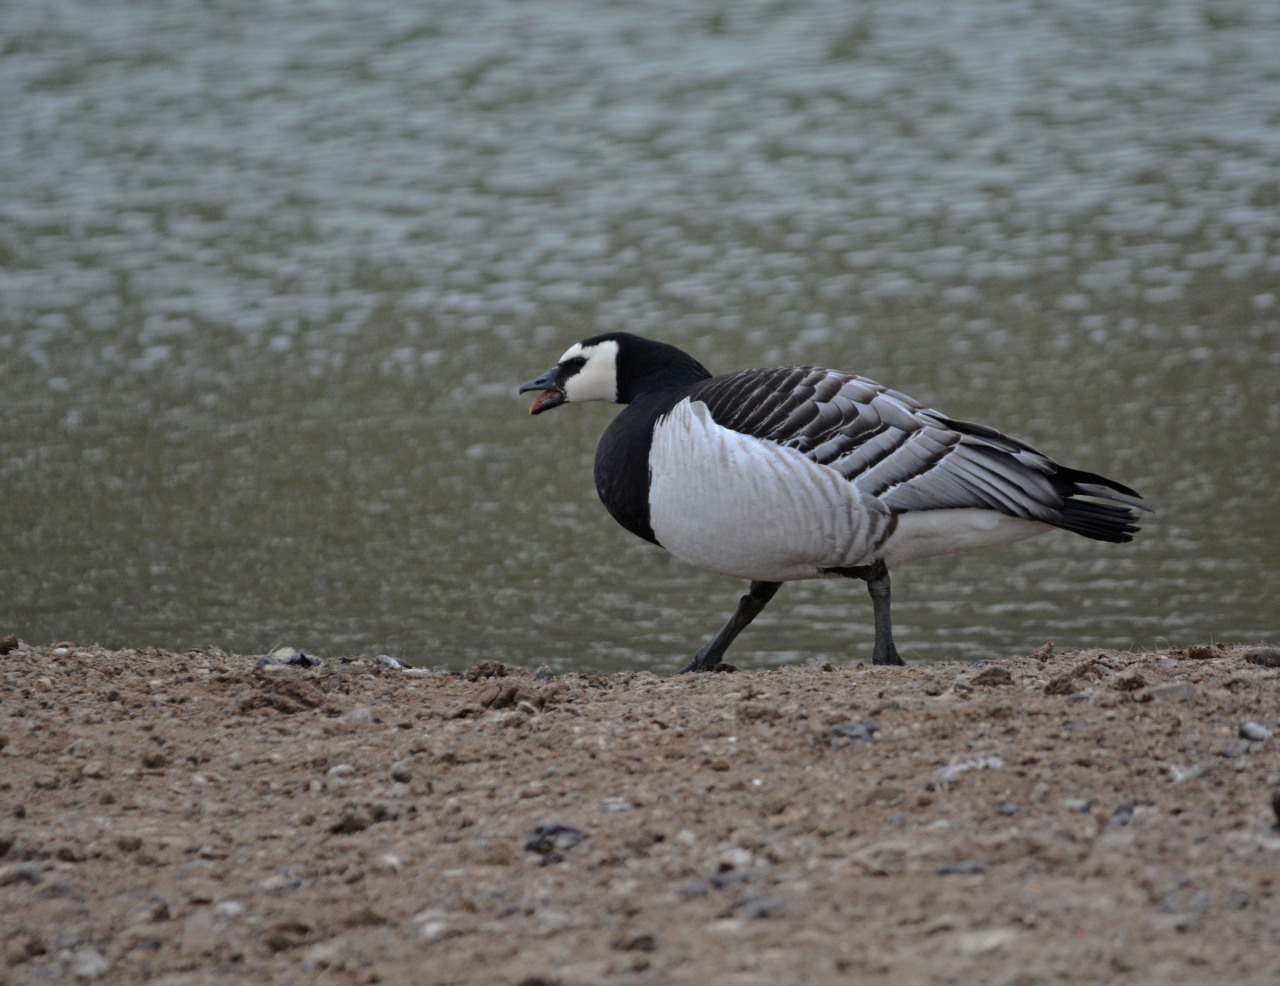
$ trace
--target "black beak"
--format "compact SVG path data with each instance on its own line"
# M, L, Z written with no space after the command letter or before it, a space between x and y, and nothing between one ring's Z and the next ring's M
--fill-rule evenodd
M518 392L539 391L544 392L530 404L529 414L535 415L565 402L566 398L563 392L557 387L555 382L559 371L559 367L554 367L541 376L521 385Z

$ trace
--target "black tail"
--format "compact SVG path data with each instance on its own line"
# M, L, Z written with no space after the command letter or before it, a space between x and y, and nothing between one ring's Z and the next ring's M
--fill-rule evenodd
M1052 478L1055 486L1065 499L1059 519L1052 522L1056 526L1092 539L1116 543L1130 542L1139 528L1137 510L1151 512L1152 508L1140 502L1140 494L1124 485L1096 474L1060 466ZM1075 499L1080 496L1091 497L1112 502L1100 503L1095 500Z

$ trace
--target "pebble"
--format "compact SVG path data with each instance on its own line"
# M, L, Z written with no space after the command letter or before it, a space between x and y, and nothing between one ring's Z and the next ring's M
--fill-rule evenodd
M412 779L412 761L407 759L402 759L391 764L390 771L390 775L393 781L400 783L409 783Z
M31 862L22 862L0 866L0 887L19 883L38 884L43 879L39 866Z
M871 742L875 741L875 735L880 729L879 725L870 719L864 722L851 722L832 726L828 733L830 740L834 743L841 740L852 742Z
M419 941L429 944L460 933L458 930L451 928L448 919L449 915L445 911L433 908L421 912L414 916L413 922L417 927L417 934Z
M1020 806L1015 803L1007 802L998 806L996 810L996 814L1003 817L1013 817L1020 813Z
M525 850L543 854L543 866L563 859L562 851L574 847L586 838L586 834L571 826L557 822L538 824L532 829L525 843Z
M1005 765L1003 759L997 756L986 756L963 760L938 769L934 774L941 780L949 780L958 775L972 770L1001 768Z
M1197 689L1187 681L1175 681L1151 687L1145 691L1144 695L1152 699L1178 702L1189 701L1197 695Z
M1269 738L1272 734L1271 730L1253 721L1248 721L1241 725L1239 729L1239 734L1241 738L1253 742L1262 742Z
M748 897L735 904L731 910L749 919L758 920L769 918L785 909L786 903L784 899L775 895L762 894Z
M375 664L383 666L393 670L403 670L405 665L390 655L380 654L373 658Z
M965 860L954 863L946 864L938 867L935 872L939 875L976 874L984 873L987 869L983 864L975 860Z
M97 979L106 973L110 968L111 962L93 947L88 947L78 950L72 957L72 971L77 978L86 980Z

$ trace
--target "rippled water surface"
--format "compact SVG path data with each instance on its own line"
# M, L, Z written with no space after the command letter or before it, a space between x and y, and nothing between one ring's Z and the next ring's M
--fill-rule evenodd
M679 343L715 370L804 361L866 373L960 417L998 425L1064 461L1136 485L1159 510L1133 545L1115 547L1057 534L1005 549L905 566L894 579L898 644L910 660L999 658L1041 645L1145 647L1275 638L1280 541L1280 6L1246 2L704 2L230 3L53 1L0 7L0 630L29 640L260 651L283 642L321 654L386 652L428 666L461 667L482 657L569 669L673 668L727 617L741 585L691 570L619 529L597 503L589 475L595 440L615 409L570 406L532 420L514 389L587 334L625 328ZM844 582L791 584L730 653L744 666L866 657L873 633L863 586Z

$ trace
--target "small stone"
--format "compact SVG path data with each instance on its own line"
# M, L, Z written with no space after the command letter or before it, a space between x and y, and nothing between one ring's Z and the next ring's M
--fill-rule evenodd
M557 822L539 824L532 829L525 843L526 850L542 854L545 861L559 861L561 851L574 847L586 838L585 833L571 826ZM555 859L546 859L554 855Z
M404 759L393 763L390 768L390 775L393 781L400 783L407 783L411 781L413 776L412 767L412 761Z
M14 635L8 635L0 639L0 656L8 654L18 649L20 645L19 639Z
M937 868L936 873L941 876L967 874L980 874L986 872L986 867L981 863L975 860L963 860L955 863L945 864Z
M1187 681L1175 681L1151 687L1143 693L1148 699L1175 702L1182 702L1192 700L1197 694L1197 689Z
M972 770L987 769L996 769L1005 767L1003 759L997 756L985 756L983 757L971 758L956 762L935 771L935 776L939 779L945 781L950 780L958 775Z
M420 942L429 944L465 933L461 929L454 926L451 922L451 915L445 911L437 908L431 908L418 913L413 918L413 922L417 927L417 936Z
M1003 817L1013 817L1020 813L1020 806L1015 803L1007 802L998 806L996 810L996 814Z
M866 800L867 805L879 802L888 803L894 803L900 801L903 796L903 789L897 785L884 783L878 785L868 793Z
M153 750L143 754L142 759L142 764L145 769L154 770L164 769L169 763L169 759L167 755L161 751L157 750Z
M109 960L94 948L87 947L79 950L72 956L72 971L77 978L87 980L97 979L106 973L110 968L111 964Z
M731 911L750 919L759 920L769 918L785 909L786 903L784 899L775 895L763 894L748 897L735 904Z
M355 773L356 769L353 765L346 763L339 763L328 768L325 773L326 778L341 778Z
M828 736L833 745L842 740L855 743L862 742L874 742L876 733L881 729L874 720L868 720L864 722L851 722L833 726L828 732Z
M392 670L403 670L404 666L401 662L389 655L383 654L378 654L373 660L376 665L382 666Z
M1114 829L1128 825L1134 817L1136 805L1131 801L1125 801L1120 804L1108 819L1104 827L1106 829Z
M1271 730L1253 721L1248 721L1241 725L1239 729L1239 733L1240 737L1251 742L1262 742L1268 739L1272 734Z
M39 866L32 862L22 862L0 866L0 887L21 883L25 883L34 885L40 883L43 878Z
M80 770L81 775L86 778L101 778L107 776L108 771L105 765L101 761L93 760L83 765Z

